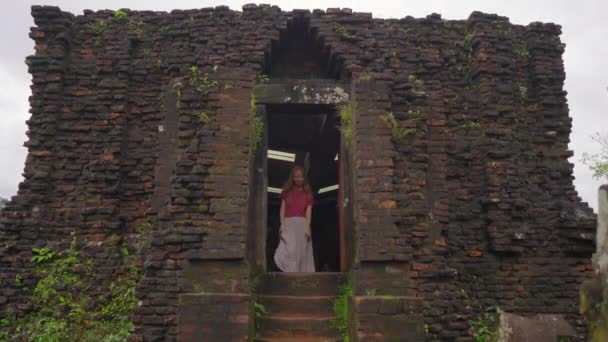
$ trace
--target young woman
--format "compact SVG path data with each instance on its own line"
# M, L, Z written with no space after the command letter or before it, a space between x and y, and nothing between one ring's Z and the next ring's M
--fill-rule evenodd
M312 208L314 200L308 180L304 177L304 169L299 166L295 166L291 171L288 179L284 186L281 195L280 222L281 222L280 235L280 241L274 256L275 263L283 272L314 272L315 270L310 227Z

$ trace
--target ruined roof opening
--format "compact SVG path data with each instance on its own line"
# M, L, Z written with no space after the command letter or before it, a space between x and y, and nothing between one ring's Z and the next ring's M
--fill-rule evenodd
M322 38L318 34L317 29L310 26L310 19L303 17L295 17L287 22L287 28L281 31L279 41L274 41L270 55L267 55L266 68L265 72L270 75L272 81L288 79L340 79L342 68L341 64L324 43Z

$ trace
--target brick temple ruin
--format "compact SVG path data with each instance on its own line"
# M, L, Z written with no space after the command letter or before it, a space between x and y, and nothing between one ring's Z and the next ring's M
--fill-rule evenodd
M571 125L563 83L565 78L560 25L547 24L512 25L506 17L475 12L466 20L445 20L435 13L424 18L382 19L344 9L282 11L274 5L245 5L241 12L220 7L162 12L123 10L125 17L108 10L74 15L49 6L33 6L35 54L26 58L33 81L24 180L0 220L0 266L3 276L0 310L27 311L27 299L13 279L19 274L24 284L34 284L31 247L64 245L74 230L85 251L94 258L101 281L113 279L120 256L114 247L123 241L130 247L142 244L140 259L145 274L137 288L139 304L132 316L136 326L133 341L243 341L254 335L271 342L304 336L321 339L341 338L329 322L334 314L328 302L344 282L351 282L349 333L355 341L471 340L469 322L479 313L476 305L497 306L512 314L557 314L571 324L580 340L587 334L587 326L578 313L578 287L593 271L595 216L575 192L568 145ZM278 197L276 191L294 162L306 166L316 194L312 229L318 273L290 275L277 273L271 257L276 241ZM266 305L267 313L256 318L251 300L255 296Z

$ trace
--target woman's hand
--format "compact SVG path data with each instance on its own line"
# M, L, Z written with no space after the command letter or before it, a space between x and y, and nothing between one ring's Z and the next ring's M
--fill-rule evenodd
M308 242L311 238L311 232L309 224L306 229L305 234L307 240Z

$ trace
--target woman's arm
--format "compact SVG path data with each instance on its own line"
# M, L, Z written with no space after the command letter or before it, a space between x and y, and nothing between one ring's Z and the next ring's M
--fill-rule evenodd
M310 239L311 237L311 219L312 209L312 205L308 205L306 211L306 216L307 226L306 235L307 239Z

